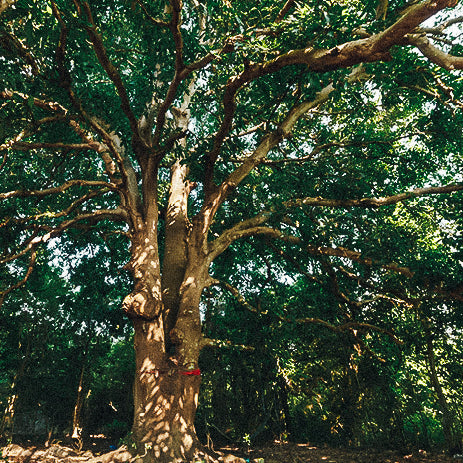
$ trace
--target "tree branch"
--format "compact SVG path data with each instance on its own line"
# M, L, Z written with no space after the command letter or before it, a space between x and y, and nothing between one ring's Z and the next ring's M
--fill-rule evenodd
M4 302L6 296L11 292L19 288L25 284L31 275L35 265L37 255L36 248L32 246L31 251L31 255L26 273L23 279L15 283L5 290L0 292L0 309Z
M220 150L223 140L216 139L215 147L212 152L208 154L208 160L206 168L206 181L210 186L205 185L205 191L209 193L205 200L205 205L203 209L212 218L218 208L225 200L229 193L237 187L258 164L262 162L268 154L270 150L277 146L282 140L289 136L295 125L304 114L326 102L330 94L334 89L331 83L317 94L314 100L306 101L294 106L288 113L286 117L276 130L266 135L258 146L250 156L246 158L242 164L234 170L220 186L217 190L212 188L213 179L212 178L214 165Z
M320 325L336 333L340 333L357 329L362 329L374 331L387 335L395 343L399 345L403 344L403 342L395 336L395 334L388 330L368 323L358 322L350 322L340 325L334 325L322 319L312 317L296 318L293 319L281 316L274 313L270 314L268 311L263 311L259 310L248 302L241 294L237 288L225 281L213 279L213 284L221 286L230 292L245 309L252 313L259 315L269 315L278 320L285 323L306 324L313 324ZM354 335L357 339L357 335L354 332Z
M51 2L53 13L61 28L58 46L56 52L56 58L58 70L63 88L67 91L70 101L79 113L89 124L96 133L100 135L106 146L116 161L122 178L122 190L133 225L137 225L142 214L141 199L138 187L138 183L134 169L129 159L125 156L124 149L121 145L119 137L114 133L108 133L95 118L91 117L84 109L80 101L75 94L71 86L71 76L65 65L65 61L66 45L68 33L68 28L61 15L54 1ZM79 14L81 14L81 9L79 4L76 0L76 6Z
M47 233L38 237L36 231L23 245L23 249L15 254L6 257L0 260L0 264L8 263L17 259L34 249L39 245L48 242L49 240L58 236L76 224L86 220L99 221L107 219L126 222L128 218L127 212L121 208L115 209L100 209L91 213L81 214L71 219L64 221L57 226L49 229Z
M394 204L418 197L439 194L450 193L463 190L463 184L451 184L446 186L417 188L408 192L381 198L371 198L351 199L341 200L329 199L318 197L310 197L301 199L291 200L283 203L283 206L289 208L305 206L344 208L354 207L369 208L378 208Z
M157 26L166 27L166 28L170 25L164 21L155 18L150 15L146 7L142 1L143 0L136 0L136 2L140 7L149 21Z
M0 0L0 15L9 7L16 3L17 0Z
M0 45L5 44L5 48L14 48L17 50L19 57L21 57L30 68L30 72L36 77L40 72L39 67L34 57L24 44L14 35L2 30L0 38Z
M427 33L437 35L442 35L445 29L452 26L453 25L458 24L463 22L463 16L459 16L454 18L449 19L438 25L434 27L420 28L419 27L418 32L423 33Z
M267 232L272 235L282 233L274 229L260 226L266 222L276 213L281 213L281 208L298 208L304 206L342 208L358 207L365 208L379 208L418 197L437 194L450 193L463 190L463 184L452 184L447 186L418 188L408 192L381 198L365 198L353 200L332 200L319 197L298 199L284 202L278 209L274 207L264 211L251 218L241 221L222 233L220 236L210 243L210 259L212 260L226 250L230 244L235 240L259 234L266 234ZM326 248L325 255L328 250L333 248ZM406 275L410 272L404 270ZM291 239L298 239L294 237Z
M117 185L102 181L95 181L76 179L67 181L59 186L42 190L17 190L8 192L0 193L0 200L3 200L18 197L35 197L40 198L49 195L54 194L61 193L74 186L102 187L102 189L106 189L110 190L119 191L119 189Z
M369 266L377 266L386 270L390 270L403 275L408 278L412 278L415 272L407 267L400 266L395 263L384 263L368 257L364 257L360 251L353 251L343 247L331 247L310 245L306 245L301 238L294 236L285 234L279 230L269 227L257 226L250 228L240 228L236 226L231 234L229 230L223 234L213 242L211 244L209 259L211 260L222 252L234 241L240 238L252 236L264 235L293 244L301 245L309 254L321 256L330 256L344 258Z
M229 79L226 86L222 102L224 110L223 120L215 138L213 148L206 158L205 181L206 203L214 192L213 183L213 177L214 165L218 158L223 142L231 127L236 108L236 95L242 87L253 80L268 74L276 72L287 66L298 64L306 64L310 72L321 72L350 67L357 64L392 59L388 51L395 45L404 45L408 43L406 36L424 21L446 7L455 6L457 0L426 0L409 8L395 23L384 31L368 37L345 43L330 49L321 49L317 50L310 46L304 49L292 50L264 63L250 63L242 73Z
M275 20L276 23L280 22L283 20L285 16L294 4L296 3L295 0L287 0L285 4L278 14Z
M36 142L15 142L11 147L12 149L20 151L25 151L37 149L67 150L92 150L95 148L87 143L58 143ZM0 146L0 151L2 149Z
M140 137L138 129L138 123L131 107L127 91L118 70L112 63L109 58L103 42L102 36L98 33L96 25L88 2L83 2L83 6L88 20L92 26L86 28L93 46L93 48L98 59L103 68L110 79L114 84L121 102L121 107L129 122L132 134L132 138L135 145L147 149L149 148Z
M409 44L416 46L425 57L435 64L447 70L459 70L463 69L463 57L454 56L446 53L434 46L426 36L422 35L409 35L407 38Z
M168 25L174 39L175 49L175 74L170 84L165 98L160 106L156 120L156 126L152 142L154 146L158 145L161 137L165 122L168 109L174 100L180 83L186 78L191 71L187 72L188 73L183 72L185 68L183 57L183 39L180 28L181 24L181 18L182 0L169 0L172 16L171 20Z

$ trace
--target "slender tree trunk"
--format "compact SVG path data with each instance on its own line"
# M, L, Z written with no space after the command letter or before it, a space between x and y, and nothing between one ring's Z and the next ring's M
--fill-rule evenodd
M0 438L5 438L10 439L12 436L18 396L16 391L18 382L23 376L30 356L30 337L28 337L25 353L21 361L11 384L10 391L11 391L0 423ZM21 343L19 346L19 355L21 355Z
M447 402L446 398L439 380L436 364L432 335L429 320L425 319L421 319L424 330L427 349L426 352L428 371L433 389L436 395L439 408L442 414L442 427L447 449L451 452L459 451L461 447L461 436L456 434L454 431L455 418Z
M82 356L82 361L81 368L78 385L76 401L73 413L73 421L72 426L73 430L72 435L72 439L76 439L77 445L80 450L82 447L82 430L81 413L84 401L84 378L86 370L88 353L91 339L90 333L85 345Z

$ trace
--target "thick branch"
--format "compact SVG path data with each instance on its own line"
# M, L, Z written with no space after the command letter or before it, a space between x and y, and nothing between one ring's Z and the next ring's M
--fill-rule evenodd
M17 0L0 0L0 15L9 7L16 3Z
M30 69L33 75L36 76L40 73L39 68L37 63L34 57L24 44L15 35L2 31L0 38L0 45L2 45L2 42L6 42L6 48L15 48L19 56L24 60L26 64Z
M281 22L284 18L291 8L296 2L295 0L287 0L285 4L278 14L275 20L276 23Z
M173 36L175 47L175 72L174 77L168 88L167 94L159 109L156 121L156 128L153 137L153 145L158 146L164 126L168 109L174 100L180 83L188 76L189 72L183 72L185 68L183 57L183 37L180 29L181 23L181 14L182 4L181 0L170 0L170 4L172 16L171 20L169 24L169 28Z
M429 39L423 35L410 35L408 38L408 42L418 48L425 57L435 64L447 70L459 70L463 69L463 57L459 57L448 54L439 49L433 45L431 43Z
M67 38L69 30L61 15L54 1L51 2L53 13L61 28L59 40L56 52L56 58L58 70L60 76L61 84L66 91L72 104L83 118L87 121L94 131L101 137L109 151L117 163L120 172L122 177L122 182L125 187L123 191L131 217L133 225L137 224L141 211L141 201L135 172L133 167L125 155L119 139L114 133L108 133L97 120L89 115L85 110L73 90L71 84L71 76L65 65L65 58ZM80 13L80 5L76 2L79 13ZM108 166L108 161L104 161ZM77 126L73 127L78 130Z
M278 210L273 207L268 210L262 212L251 218L242 221L225 231L214 241L210 244L210 259L212 260L223 252L235 240L263 233L267 230L274 230L270 234L281 232L261 226L265 223L276 213L281 213L282 208L292 208L305 206L320 207L347 208L351 207L372 208L377 208L387 206L418 197L436 194L450 193L463 190L463 184L453 184L444 186L419 188L408 192L381 198L365 198L353 200L338 200L321 198L321 197L297 199L288 201L281 204Z
M12 149L20 151L25 151L37 149L63 150L92 150L95 148L89 144L85 143L58 143L36 142L17 142L12 145ZM0 149L1 152L1 146Z
M386 270L390 270L410 278L414 277L414 272L407 267L400 266L395 263L384 263L368 257L364 257L360 251L353 251L343 247L338 247L334 248L323 246L306 245L301 238L285 234L279 230L270 227L256 226L255 227L241 230L236 230L232 237L226 237L230 240L227 245L227 240L220 237L212 244L211 256L217 255L228 247L231 242L237 239L251 236L264 235L287 242L294 244L301 245L309 254L323 256L330 256L344 258L369 266L377 266Z
M54 112L59 112L63 114L67 114L67 109L60 104L56 102L49 102L35 97L31 98L31 97L23 93L9 90L5 90L0 93L0 99L5 100L11 100L17 97L21 98L26 105L30 101L32 101L33 105L42 109Z
M447 7L455 6L455 0L427 0L408 9L398 21L383 32L355 41L345 43L328 50L317 50L312 47L290 51L264 63L250 63L242 73L229 79L223 98L224 116L213 147L206 160L206 178L205 185L206 193L212 191L213 168L222 146L223 142L231 127L236 108L236 95L242 87L253 80L268 74L276 72L287 66L298 64L306 64L309 70L315 72L324 72L337 69L350 67L363 62L371 62L391 59L389 52L390 48L395 45L402 45L408 43L405 37L424 21L439 11Z
M203 213L207 213L211 219L220 205L224 202L229 193L239 185L255 167L265 159L269 152L283 140L289 136L295 125L304 114L326 102L330 94L334 89L331 83L317 94L314 100L306 101L294 106L289 112L286 117L276 130L266 135L258 146L254 151L240 166L236 168L212 195L211 186L209 185L209 200L204 208ZM208 161L209 171L205 173L209 178L206 179L210 185L212 182L213 167L221 147L216 146L217 151L210 152Z
M415 29L423 22L431 17L438 12L446 8L455 6L458 2L457 0L428 0L409 7L396 22L384 31L372 37L376 39L371 51L384 51L388 50L394 45L399 44L405 35L410 33Z

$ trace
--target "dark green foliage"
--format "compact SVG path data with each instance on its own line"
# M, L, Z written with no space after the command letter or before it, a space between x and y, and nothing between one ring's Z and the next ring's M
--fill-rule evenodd
M219 152L213 180L219 186L268 135L275 134L293 106L315 99L322 89L334 85L328 101L301 117L294 128L230 194L216 214L208 236L209 244L240 222L267 212L266 228L232 243L210 266L210 276L222 283L205 290L201 304L204 336L216 340L220 347L205 347L200 360L203 379L196 431L204 441L251 443L276 438L337 445L406 446L443 446L442 405L432 381L428 346L432 343L439 383L453 417L454 436L462 433L463 368L462 331L463 192L407 198L380 208L323 206L321 200L341 201L391 197L420 188L462 183L462 88L460 72L441 69L410 46L397 46L379 61L322 73L309 71L306 64L294 64L246 82L235 95L235 115ZM120 311L121 299L133 289L124 267L129 259L128 225L88 217L38 250L36 269L26 286L8 295L0 313L0 413L5 411L12 396L16 396L16 435L38 420L45 440L47 431L60 437L69 433L81 373L85 398L81 414L85 434L102 433L116 440L124 436L131 427L131 386L134 369L130 324ZM108 181L100 151L80 146L82 138L68 123L73 119L96 141L104 143L94 121L110 134L118 134L137 181L141 181L134 134L110 75L104 70L89 40L90 19L76 12L76 2L55 1L67 30L65 57L59 60L61 26L48 1L20 0L3 14L0 29L0 91L16 92L0 101L0 146L25 130L27 143L54 143L55 147L2 149L1 193L57 187L71 180ZM206 159L231 105L224 107L223 99L232 79L258 63L266 63L294 49L333 49L366 34L379 33L403 16L410 1L389 0L387 15L376 17L377 0L328 0L296 2L283 18L277 18L283 3L272 0L214 1L183 4L183 61L189 65L213 52L215 59L190 75L197 87L189 102L190 120L184 144L168 142L178 132L169 113L157 148L167 148L159 173L159 240L162 258L171 166L178 158L189 167L188 180L198 183L187 200L190 221L203 207ZM154 95L162 103L176 74L175 44L168 26L172 14L163 1L98 1L90 2L94 23L108 58L121 77L135 118L141 118ZM36 230L46 233L83 214L127 206L125 197L104 185L88 202L82 201L90 188L77 183L56 195L1 198L0 226L0 293L23 278L30 262L27 253L10 262L8 256L18 254ZM33 97L68 108L52 125L42 120L56 114ZM459 26L449 32L448 51L460 56ZM180 108L191 78L181 82L170 102ZM233 36L233 52L221 50ZM207 12L204 31L199 18Z

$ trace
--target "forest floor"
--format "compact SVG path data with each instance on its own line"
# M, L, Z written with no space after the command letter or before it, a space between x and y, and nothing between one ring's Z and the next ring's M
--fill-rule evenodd
M254 450L250 454L250 461L259 461L258 458L263 458L264 463L451 463L456 463L463 460L456 459L452 456L443 454L431 453L420 450L405 453L394 450L361 449L345 448L334 448L321 446L317 447L310 444L274 443ZM228 452L233 453L232 448Z
M308 444L280 443L276 442L247 450L231 447L219 449L223 456L219 459L225 463L364 463L456 463L463 460L463 455L451 456L440 453L431 453L420 450L408 453L401 452L394 450L360 449L318 447ZM126 461L127 452L116 451L99 455L98 451L93 453L88 450L77 451L62 445L53 445L48 448L29 447L11 444L3 449L3 459L0 451L0 461L31 463L80 463L101 462L105 463Z

